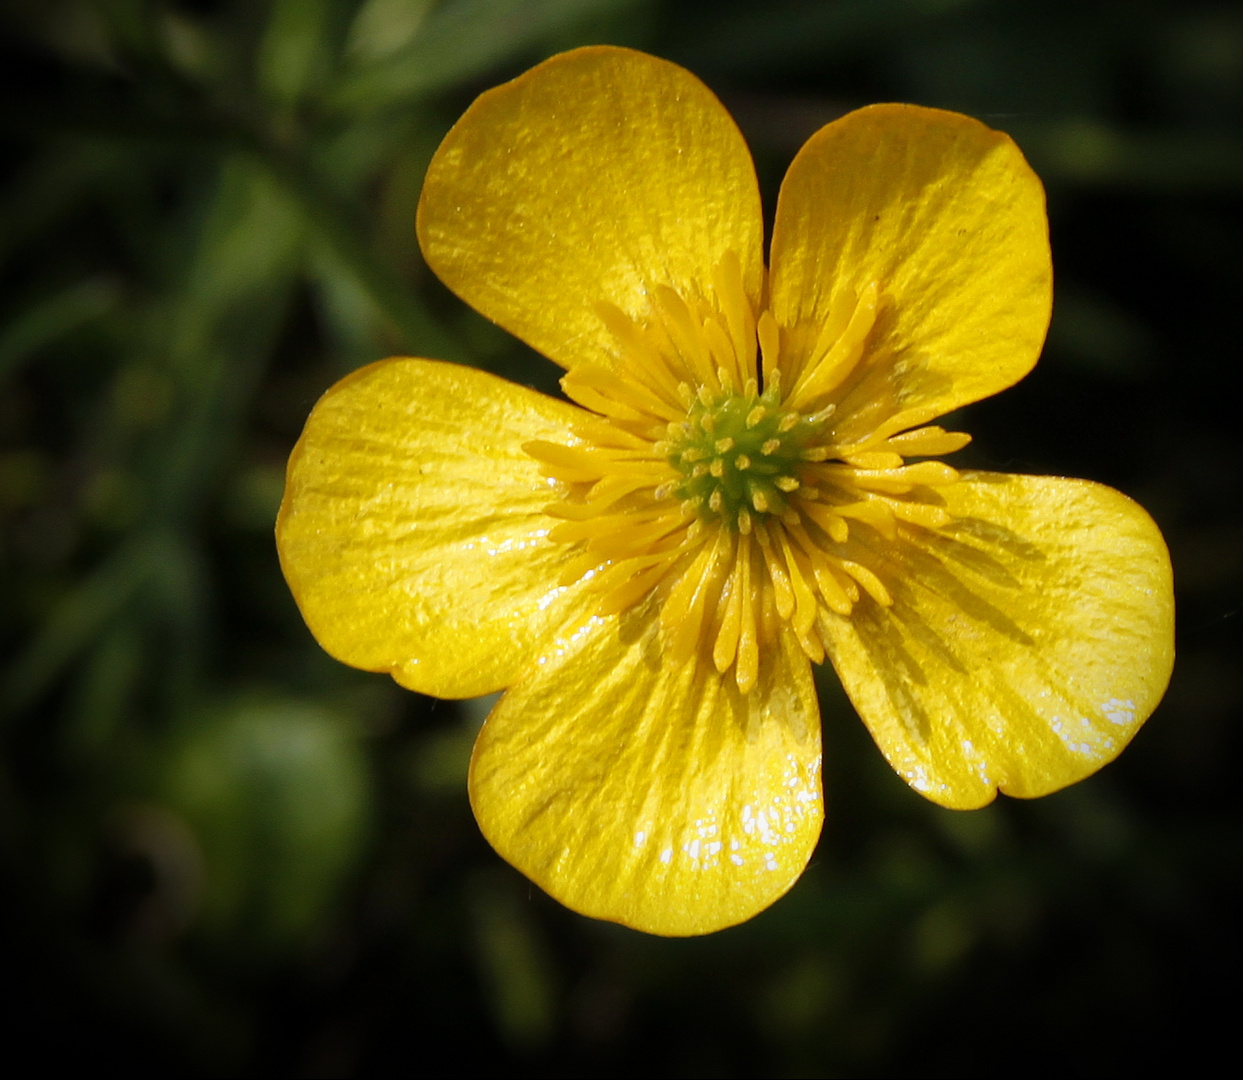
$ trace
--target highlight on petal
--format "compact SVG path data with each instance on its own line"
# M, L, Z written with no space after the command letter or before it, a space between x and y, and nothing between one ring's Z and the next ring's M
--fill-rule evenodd
M1011 386L1032 368L1041 350L1051 311L1051 263L1043 187L1009 137L963 115L908 105L878 105L858 110L823 128L798 152L780 191L773 233L771 265L771 308L784 333L786 385L820 363L855 365L859 356L838 356L854 332L866 336L856 380L870 365L879 373L837 399L839 418L888 398L888 411L919 409L923 421ZM834 372L817 372L817 382L835 384Z
M555 642L491 713L478 739L471 766L471 802L481 829L499 853L558 900L580 913L670 937L706 933L739 923L769 906L795 883L814 849L821 828L820 725L809 663L788 631L773 643L754 690L742 696L731 676L722 677L703 659L674 666L662 655L657 612L650 604L622 615L595 619L576 633Z
M598 310L611 304L633 319L648 316L657 287L667 287L689 302L707 295L714 269L731 251L740 261L743 285L753 305L759 299L763 277L761 204L751 156L735 123L712 92L686 70L654 57L620 48L594 46L555 56L509 83L482 94L447 135L428 168L416 223L424 257L437 276L464 301L564 367L609 356L616 345Z
M282 569L305 620L320 644L334 657L366 670L387 671L408 688L445 697L466 697L494 691L512 682L578 602L579 587L557 584L566 549L546 539L555 522L542 512L557 492L521 444L536 439L570 441L570 427L582 410L474 369L419 359L390 359L359 370L333 386L317 404L290 459L276 534Z
M1160 701L1173 664L1172 580L1168 552L1154 523L1140 506L1110 488L1080 480L974 473L941 490L946 508L957 520L935 532L901 524L895 543L876 538L868 558L892 593L892 607L860 603L848 619L826 614L820 626L842 683L890 763L913 787L939 804L966 810L991 802L997 789L1019 798L1045 795L1085 777L1115 758Z

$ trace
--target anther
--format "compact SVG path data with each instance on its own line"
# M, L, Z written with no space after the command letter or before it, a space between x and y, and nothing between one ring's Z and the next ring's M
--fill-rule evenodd
M692 479L698 479L708 474L709 469L707 465L701 462L694 464L692 471Z
M708 503L710 509L715 513L719 513L723 504L723 497L720 489L715 489L709 498Z
M735 447L735 441L733 437L726 437L716 441L715 446L717 453L724 454Z
M698 398L701 404L706 408L710 408L713 404L713 396L709 388L705 385L701 385L698 390Z
M752 492L752 504L757 512L762 514L768 512L770 508L770 503L765 492L758 489Z
M789 476L780 476L773 481L775 485L784 492L789 493L795 491L800 487L800 483L796 478Z
M752 528L752 519L750 514L746 507L742 507L739 511L737 520L739 531L744 535L750 534Z
M750 468L752 463L750 457L744 454L740 454L735 457L734 464L735 468L741 471L744 471Z
M801 460L814 462L823 461L830 457L831 452L828 447L819 446L806 449L801 452Z
M748 429L753 428L762 421L769 411L764 406L758 405L748 412L745 423Z
M764 442L761 447L761 453L765 456L770 456L777 452L781 446L781 440L777 438L773 438Z
M778 425L778 431L782 433L790 432L798 423L800 418L798 414L793 412L784 414L780 419Z
M709 467L709 471L712 476L719 479L723 477L725 469L725 464L722 458L714 458Z
M680 456L682 462L688 464L692 464L697 461L701 460L707 456L706 452L700 448L696 447L692 447L682 452Z
M710 434L714 433L716 426L716 420L712 413L705 413L699 419L699 424L701 428L705 433Z
M745 383L743 393L744 397L754 397L758 396L758 381L753 377L749 377Z

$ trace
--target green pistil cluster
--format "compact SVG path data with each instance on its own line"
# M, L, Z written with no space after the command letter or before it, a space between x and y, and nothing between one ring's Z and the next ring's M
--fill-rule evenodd
M666 449L668 461L683 477L669 487L669 493L691 504L703 520L718 518L747 532L754 514L784 516L790 512L789 496L800 487L799 466L807 459L807 446L824 428L824 415L805 417L796 412L780 408L780 392L776 385L759 394L751 385L743 393L731 392L715 395L702 388L683 422L670 425Z

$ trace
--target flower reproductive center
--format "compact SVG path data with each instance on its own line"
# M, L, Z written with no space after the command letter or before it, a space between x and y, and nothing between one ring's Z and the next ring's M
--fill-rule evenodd
M892 604L884 551L909 528L940 529L952 521L936 490L959 479L956 470L938 461L905 459L950 453L966 445L970 436L927 425L928 411L901 407L892 355L872 345L873 329L885 312L878 283L835 297L823 327L781 329L767 308L757 311L745 293L737 256L730 252L713 270L711 300L683 296L665 285L652 289L650 316L639 322L610 304L597 309L616 342L616 354L603 363L576 365L561 381L567 395L592 413L577 426L573 446L536 441L523 447L564 490L546 512L559 520L549 539L572 546L561 578L565 585L587 578L599 598L596 615L611 615L658 595L664 648L674 663L701 657L723 674L731 668L742 693L756 686L765 643L775 642L785 623L814 663L826 654L817 624L823 617L849 616L857 603Z

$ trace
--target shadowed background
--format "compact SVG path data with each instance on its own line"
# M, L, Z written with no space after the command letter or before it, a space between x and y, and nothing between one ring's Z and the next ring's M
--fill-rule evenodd
M1229 375L1238 367L1243 328L1243 4L1194 0L774 0L270 0L0 0L0 971L7 997L0 1022L8 1055L133 1074L359 1076L434 1068L494 1075L877 1076L1124 1074L1140 1065L1211 1064L1234 1024L1238 947L1243 457ZM927 804L889 771L826 669L822 670L827 824L814 862L786 899L748 924L701 940L660 940L580 918L554 904L497 859L478 834L465 799L465 763L489 702L439 703L330 661L307 634L279 572L271 533L288 453L314 400L343 373L393 352L458 360L555 393L557 370L453 299L422 265L412 226L423 171L441 136L478 92L565 48L602 41L638 47L690 67L724 99L753 147L769 215L787 162L815 129L855 106L892 99L965 111L1013 135L1048 187L1057 286L1050 343L1032 376L953 421L976 436L955 464L1098 479L1140 500L1160 523L1172 550L1179 600L1179 658L1167 699L1122 758L1095 778L1047 799L959 814Z

